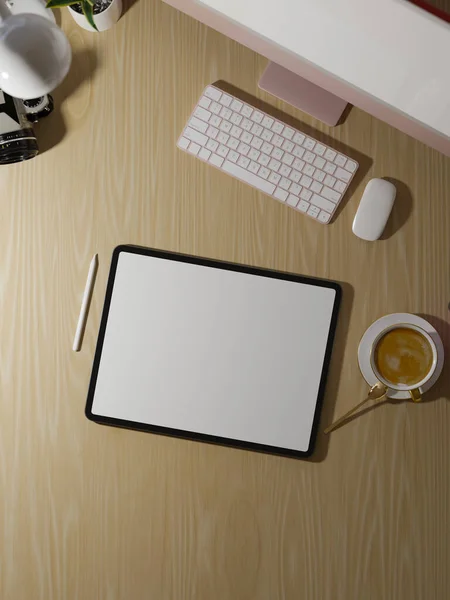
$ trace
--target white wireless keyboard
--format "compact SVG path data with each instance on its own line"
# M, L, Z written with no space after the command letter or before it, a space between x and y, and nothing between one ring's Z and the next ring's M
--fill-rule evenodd
M177 143L178 147L225 172L322 223L329 223L359 166L356 161L240 100L213 86L208 86L202 95Z

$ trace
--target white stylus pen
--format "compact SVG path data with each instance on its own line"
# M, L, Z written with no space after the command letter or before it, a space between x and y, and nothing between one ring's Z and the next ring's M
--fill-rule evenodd
M82 343L87 320L93 290L98 267L98 256L96 253L91 261L81 306L80 312L73 344L73 350L76 352L80 351Z

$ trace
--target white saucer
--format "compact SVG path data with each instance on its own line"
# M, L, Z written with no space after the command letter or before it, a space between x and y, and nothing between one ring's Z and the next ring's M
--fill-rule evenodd
M376 338L386 327L397 324L404 323L410 323L422 328L430 335L436 345L438 358L436 369L432 377L420 389L421 393L428 391L436 382L442 372L444 361L444 347L441 339L439 335L429 322L422 318L412 314L406 313L394 313L383 317L374 322L366 331L361 340L358 349L358 360L360 369L363 376L367 383L371 386L378 381L370 363L370 356L372 344ZM408 391L400 391L388 389L387 397L397 399L409 399L410 395Z

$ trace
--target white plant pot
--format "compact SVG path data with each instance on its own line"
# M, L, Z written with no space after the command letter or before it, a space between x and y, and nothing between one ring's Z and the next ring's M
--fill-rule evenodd
M99 31L104 31L110 29L120 18L122 11L122 0L113 0L106 10L98 14L94 15L94 21ZM84 14L80 14L74 10L69 6L69 11L73 18L79 26L86 30L95 32L95 30L88 22Z

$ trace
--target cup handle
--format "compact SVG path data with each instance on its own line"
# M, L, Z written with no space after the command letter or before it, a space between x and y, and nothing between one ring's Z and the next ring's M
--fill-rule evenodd
M420 402L422 398L421 395L419 388L415 388L417 389L409 390L409 392L414 403L415 402Z

